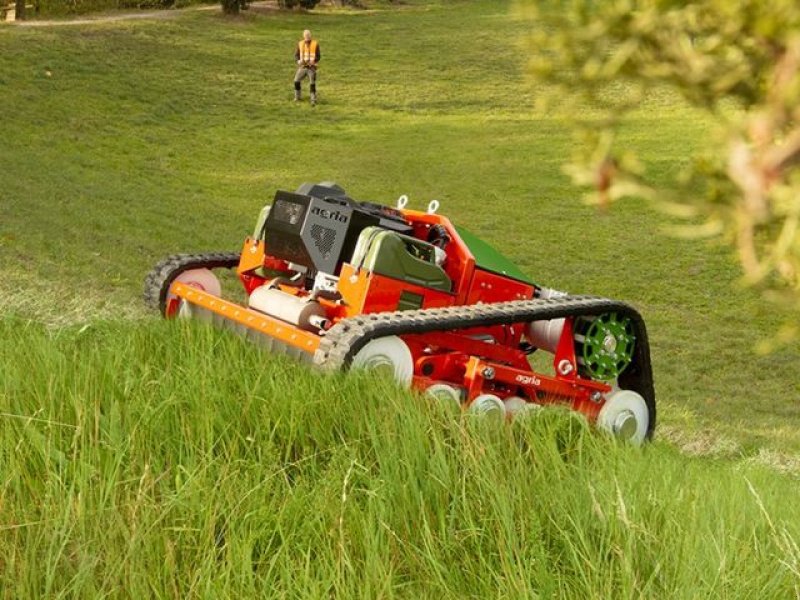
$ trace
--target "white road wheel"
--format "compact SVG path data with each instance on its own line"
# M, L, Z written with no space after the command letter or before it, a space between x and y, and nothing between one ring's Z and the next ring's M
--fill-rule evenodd
M502 400L498 396L491 394L481 394L473 400L469 407L470 412L477 414L483 414L495 417L504 418L505 414L505 407Z
M518 418L528 416L540 409L540 405L526 401L525 399L517 396L510 396L503 401L507 413L514 418Z
M608 395L605 403L598 414L597 423L598 427L609 432L618 438L626 440L635 445L641 445L645 439L649 424L649 410L643 397L634 391L621 389L613 391Z
M215 296L221 296L221 284L215 275L209 269L202 268L198 269L193 269L182 272L174 281L206 292ZM190 303L185 300L181 299L177 312L177 317L183 319L188 319L202 317L198 320L206 321L210 321L210 315L204 310L196 310ZM168 292L167 297L167 302L176 297L173 293Z
M203 291L215 296L220 296L222 292L221 285L217 277L208 269L200 268L198 269L192 269L182 272L174 281ZM167 300L174 298L174 294L168 292Z
M398 336L387 336L370 341L355 355L350 368L356 369L377 370L386 373L394 378L402 387L410 387L413 376L413 357L407 345Z
M425 393L436 400L455 408L460 408L461 404L461 394L458 389L450 385L442 383L437 383L426 388Z

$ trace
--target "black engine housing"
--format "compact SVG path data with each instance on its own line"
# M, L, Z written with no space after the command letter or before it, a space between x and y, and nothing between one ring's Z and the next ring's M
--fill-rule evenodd
M267 254L305 267L310 270L336 275L340 272L342 263L350 259L355 248L359 235L366 227L377 226L402 233L410 233L412 229L399 211L382 205L366 202L360 203L347 196L342 188L333 184L307 184L301 185L297 192L278 191L264 225L263 236L265 240Z

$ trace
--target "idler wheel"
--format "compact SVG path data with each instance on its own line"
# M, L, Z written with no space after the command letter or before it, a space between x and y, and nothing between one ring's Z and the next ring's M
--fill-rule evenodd
M608 432L618 438L629 442L637 446L642 444L645 440L649 424L649 410L643 397L632 390L616 390L609 394L604 405L598 414L597 423L599 428Z
M355 356L351 364L351 368L356 369L375 370L394 378L401 387L410 387L413 376L413 357L407 345L398 336L388 336L369 341Z

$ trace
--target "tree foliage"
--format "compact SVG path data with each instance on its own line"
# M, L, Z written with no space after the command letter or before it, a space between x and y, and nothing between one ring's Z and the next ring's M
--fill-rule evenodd
M592 123L592 148L568 168L575 182L592 188L591 199L603 205L629 195L647 197L673 215L703 220L697 232L724 237L736 250L747 281L762 288L800 312L800 50L800 5L794 0L701 0L689 3L672 0L571 0L537 7L521 2L536 18L536 30L531 39L532 71L553 89L562 103L565 97L586 99L600 112L599 122ZM691 168L667 188L652 188L634 156L619 151L614 136L624 118L653 88L666 85L679 93L690 104L705 111L720 129L722 142L693 157ZM794 325L781 333L790 339Z

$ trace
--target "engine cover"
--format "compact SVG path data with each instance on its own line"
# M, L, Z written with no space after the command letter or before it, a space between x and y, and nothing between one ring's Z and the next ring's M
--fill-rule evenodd
M265 224L263 234L267 253L271 256L304 266L314 271L338 275L342 262L350 260L360 232L368 226L377 226L405 233L411 229L404 221L384 215L370 207L364 207L343 194L323 196L278 191Z

